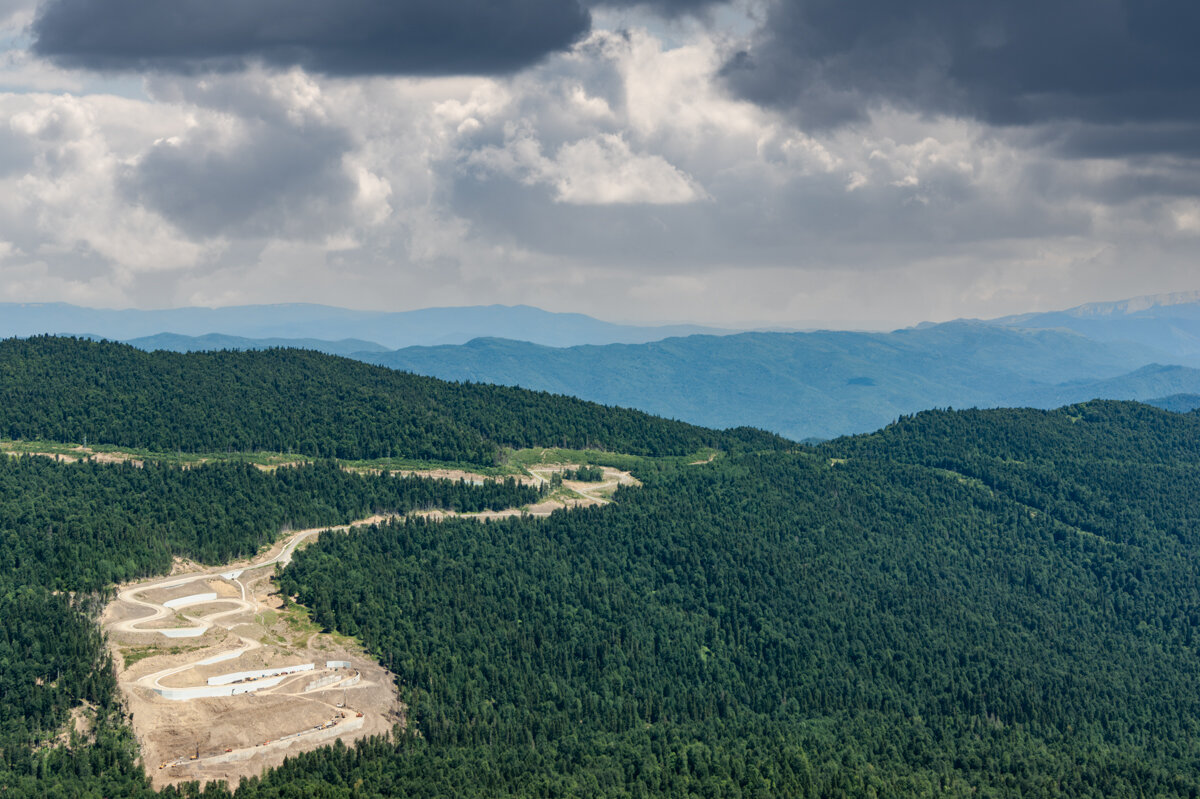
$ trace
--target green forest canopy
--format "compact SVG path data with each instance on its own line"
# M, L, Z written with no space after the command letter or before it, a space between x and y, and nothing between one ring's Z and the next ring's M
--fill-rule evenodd
M685 455L706 447L730 450L780 448L790 445L775 435L749 429L714 431L625 409L607 407L567 397L487 385L450 383L305 350L200 353L144 352L127 345L73 338L40 337L0 341L0 437L112 444L164 452L267 451L346 459L398 457L490 465L496 463L501 447L555 446L602 449L640 455Z
M710 463L646 462L641 489L620 488L613 504L535 520L398 522L322 539L296 556L280 581L324 626L358 636L398 675L415 730L299 756L236 790L239 797L476 796L1196 795L1200 790L1199 565L1195 497L1200 486L1200 414L1177 415L1133 403L1089 403L1059 410L937 411L906 417L878 433L795 450L746 451L753 436ZM368 511L440 504L469 508L529 500L513 483L479 487L347 474L328 463L264 473L236 463L190 469L55 463L42 457L0 460L0 783L10 796L149 796L97 631L87 616L108 581L161 570L172 552L214 561L257 549L284 523L330 523ZM300 356L222 354L228 375L213 379L214 420L239 413L216 402L216 392L246 381L267 397L266 365ZM100 709L96 741L36 749L83 699ZM162 361L138 362L147 397L184 410ZM711 433L650 419L662 452L684 452ZM351 392L345 412L370 417L372 394ZM551 398L514 391L536 419ZM44 376L28 384L67 386L39 355ZM125 350L85 343L100 364Z
M740 455L664 473L607 508L474 527L407 522L323 541L294 560L280 583L329 626L361 636L399 675L420 736L366 746L353 755L315 753L240 789L238 796L275 797L318 778L349 786L363 779L368 793L428 796L711 796L989 794L1085 796L1194 795L1200 789L1197 625L1200 621L1194 501L1200 473L1200 420L1129 403L1091 403L1057 411L932 412L904 420L875 436L843 440L800 454ZM348 596L329 591L337 578L355 587Z

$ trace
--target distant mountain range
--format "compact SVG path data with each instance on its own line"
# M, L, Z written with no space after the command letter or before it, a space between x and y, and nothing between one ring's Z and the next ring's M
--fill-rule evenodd
M1173 394L1173 395L1147 400L1146 403L1166 410L1178 413L1188 413L1200 407L1200 394Z
M160 350L178 352L189 352L231 350L258 350L274 348L289 348L313 350L333 355L351 357L358 353L367 354L389 352L388 348L374 342L357 339L345 339L334 341L309 338L251 338L218 334L209 334L201 336L188 336L172 333L163 333L155 335L129 339L124 342L143 350L150 351Z
M0 303L0 338L21 337L48 333L77 335L130 342L142 347L186 350L219 349L259 349L271 346L297 346L344 355L346 339L359 339L363 351L446 344L460 344L482 336L494 336L553 346L618 343L638 343L694 334L722 334L736 331L692 325L643 326L615 324L576 313L554 313L528 306L469 306L394 312L361 311L314 304L255 305L219 308L190 307L164 310L122 310L94 309L58 303L38 304Z
M1182 392L1200 392L1200 370L1153 363L1162 354L1141 345L1098 341L1064 330L1022 330L976 322L955 322L885 333L830 332L798 333L750 333L720 337L694 336L644 344L549 348L521 342L482 338L461 346L405 349L389 353L360 353L355 357L391 367L452 380L498 383L573 395L608 404L627 406L707 426L755 425L797 439L834 436L877 429L901 415L933 407L1055 406L1094 398L1147 399Z
M292 347L312 349L444 379L518 385L646 411L706 426L754 425L798 439L824 438L876 429L902 415L934 407L1058 406L1095 398L1147 400L1171 410L1191 410L1192 395L1200 394L1200 339L1200 292L1085 305L1064 311L924 325L888 333L825 331L798 333L746 333L691 326L634 326L613 324L579 314L551 313L527 306L483 306L388 313L355 311L318 305L279 305L161 311L107 311L64 305L0 305L0 336L55 332L124 340L140 348L182 351Z
M1023 314L992 320L991 324L1027 329L1058 329L1071 330L1100 342L1134 342L1164 353L1174 362L1200 367L1200 292L1180 292L1169 294L1147 296L1116 302L1087 304L1063 311Z

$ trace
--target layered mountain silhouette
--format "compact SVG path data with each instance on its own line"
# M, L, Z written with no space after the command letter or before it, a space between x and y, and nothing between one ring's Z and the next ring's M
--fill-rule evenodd
M1064 311L1026 314L985 321L965 320L879 333L843 331L738 333L692 326L634 326L613 324L579 314L557 314L526 306L486 306L383 313L302 304L160 311L108 311L64 305L0 305L0 334L70 333L124 340L144 350L242 350L287 347L311 349L443 379L521 386L642 410L710 427L753 425L797 439L826 438L874 430L902 415L934 407L1053 407L1097 398L1151 401L1169 409L1189 410L1187 395L1200 394L1200 294L1185 293L1085 305Z

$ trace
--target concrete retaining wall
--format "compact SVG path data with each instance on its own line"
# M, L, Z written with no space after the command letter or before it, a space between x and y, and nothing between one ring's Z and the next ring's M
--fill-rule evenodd
M299 742L308 742L328 740L361 729L366 719L354 717L343 720L334 727L322 730L310 730L290 735L264 746L244 748L231 753L225 753L209 757L204 757L197 761L184 761L178 764L184 766L193 765L206 766L212 764L232 763L245 761L264 751L286 749Z
M151 630L138 630L138 632L157 632L169 638L176 638L197 637L203 635L208 627L194 627L192 628L171 628Z
M224 685L246 679L256 679L264 677L271 677L277 675L285 675L314 670L315 664L309 663L270 669L264 669L229 673L208 678L207 684L211 686Z
M247 647L243 647L238 649L216 655L207 659L197 662L197 666L211 665L216 663L234 659L238 657L247 651Z
M324 667L331 669L350 668L352 664L348 661L340 660L327 660Z
M332 674L312 681L308 683L305 689L307 691L312 691L332 684L341 680L341 676L337 674Z
M277 685L283 681L284 675L274 678L259 680L251 684L203 686L184 688L153 688L154 692L166 699L176 701L183 701L200 698L228 697L252 692Z
M342 684L343 687L350 687L358 684L361 680L361 672L348 679L344 682Z
M164 607L175 609L204 603L213 601L217 599L217 595L214 591L206 593L196 594L169 600L162 603Z

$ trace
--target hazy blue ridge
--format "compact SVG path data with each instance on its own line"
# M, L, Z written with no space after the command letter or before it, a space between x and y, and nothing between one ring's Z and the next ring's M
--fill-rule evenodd
M1119 302L1088 304L1061 311L1022 314L991 320L991 324L1029 329L1054 329L1071 330L1096 340L1107 342L1122 341L1140 344L1160 351L1167 355L1169 361L1192 366L1200 366L1200 295L1189 293L1136 298Z
M528 306L477 306L425 309L397 312L360 311L314 304L253 305L221 308L194 307L162 310L117 310L85 308L62 303L0 303L0 338L49 334L78 335L85 334L110 340L135 341L169 332L178 336L205 337L211 334L259 340L296 340L334 342L355 338L390 349L421 345L460 344L482 336L500 337L552 346L571 346L583 344L639 343L699 333L724 334L734 331L691 325L642 326L614 324L581 314L554 313ZM257 340L252 349L274 346Z
M630 407L707 426L754 425L797 439L831 437L877 429L902 415L933 407L1053 406L1095 398L1144 399L1200 389L1200 371L1179 367L1151 366L1162 354L1144 346L1119 342L1099 343L1067 330L1017 330L983 323L963 321L883 333L838 332L768 333L673 338L646 344L550 348L509 340L479 339L460 346L406 348L392 353L361 353L355 356L370 362L444 379L506 384L578 396L595 402Z
M1188 393L1180 393L1146 400L1145 403L1166 410L1178 413L1188 413L1200 407L1200 394Z
M281 348L307 349L333 355L348 356L360 352L388 352L388 348L377 343L360 339L347 339L332 341L308 338L293 339L281 338L256 339L220 334L209 334L201 336L188 336L171 333L162 333L157 335L135 338L122 342L147 351L163 350L182 353L223 350L235 350L239 351Z

